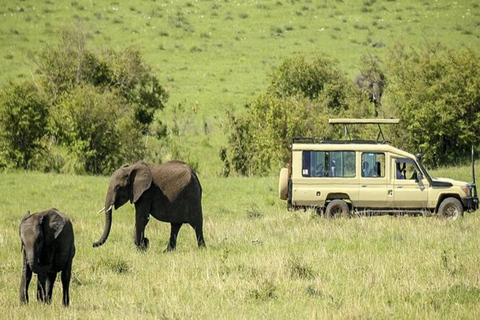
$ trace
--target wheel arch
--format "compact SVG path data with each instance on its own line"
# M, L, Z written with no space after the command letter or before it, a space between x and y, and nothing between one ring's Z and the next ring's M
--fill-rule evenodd
M440 194L437 201L435 209L435 212L438 213L439 208L441 204L445 199L450 198L454 198L460 201L464 210L466 210L465 206L464 206L463 202L459 196L459 195L454 193L450 194L451 193L447 193L443 194Z
M342 200L346 202L350 210L351 210L353 206L349 195L346 193L329 193L326 198L324 206L325 209L331 201L336 200Z

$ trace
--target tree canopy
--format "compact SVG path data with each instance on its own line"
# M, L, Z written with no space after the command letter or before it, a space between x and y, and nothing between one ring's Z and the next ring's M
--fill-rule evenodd
M467 48L455 50L436 45L426 45L419 49L409 48L399 45L392 47L385 61L369 54L360 60L360 72L381 79L384 90L381 104L371 102L367 92L354 86L338 68L334 61L319 57L309 62L302 56L286 59L270 74L267 89L254 100L243 114L238 115L228 114L228 145L221 150L220 156L224 163L224 175L235 173L242 175L266 174L286 166L289 160L289 147L292 137L340 138L342 134L339 130L328 126L328 118L335 117L369 118L374 117L390 118L395 117L401 118L401 126L386 130L392 143L412 153L424 152L424 163L430 166L453 165L468 158L471 144L478 149L480 129L480 60L477 53ZM372 128L357 128L350 131L352 138L368 139L372 137Z
M470 156L470 149L473 144L477 149L480 141L480 56L472 50L467 48L455 50L444 47L438 44L428 44L419 49L407 48L399 44L390 50L389 58L386 64L389 71L389 81L388 92L390 109L395 110L396 116L402 119L401 126L402 138L397 140L398 144L409 150L424 152L424 161L431 166L454 165Z
M47 46L30 57L37 67L32 80L19 84L12 83L3 89L0 99L0 120L2 153L0 151L0 165L6 167L37 169L48 171L102 174L111 172L123 163L142 159L145 151L142 145L143 134L147 133L157 110L163 109L168 98L168 92L162 87L150 68L143 60L139 50L133 46L120 51L107 50L100 52L91 51L86 47L85 35L80 29L67 29L62 31L59 44Z

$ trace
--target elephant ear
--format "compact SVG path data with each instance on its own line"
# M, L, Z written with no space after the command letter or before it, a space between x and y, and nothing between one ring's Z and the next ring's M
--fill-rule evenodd
M65 225L66 221L66 219L55 211L51 211L50 213L49 226L54 233L54 238L56 239L63 229Z
M131 170L130 177L132 187L131 190L131 194L130 203L136 203L137 201L146 190L150 188L152 181L152 174L150 170L146 164L142 162L137 162L131 166Z
M21 245L22 251L24 246L23 243L23 238L22 234L23 234L22 230L24 227L25 220L29 217L30 217L30 211L26 211L25 215L24 216L21 221L19 228L19 235L21 239Z
M26 212L22 220L24 220L30 216L30 214L31 216L30 211L26 211Z
M171 203L176 199L186 186L190 183L192 175L192 170L186 163L179 161L171 161L164 164L153 166L151 168L154 183L159 187Z

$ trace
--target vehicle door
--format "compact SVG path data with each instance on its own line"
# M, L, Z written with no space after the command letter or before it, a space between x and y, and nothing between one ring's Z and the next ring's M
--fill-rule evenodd
M359 188L359 198L355 206L359 208L385 208L387 205L387 181L385 168L386 166L385 153L381 152L361 152L361 168Z
M423 176L417 164L413 159L403 158L393 158L392 161L391 172L393 179L393 184L389 190L390 195L393 197L393 207L399 209L418 209L427 208L428 198L428 189L427 191L428 182Z

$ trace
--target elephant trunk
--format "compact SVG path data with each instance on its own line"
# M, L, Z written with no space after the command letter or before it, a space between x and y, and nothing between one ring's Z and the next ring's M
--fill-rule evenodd
M110 234L110 230L112 227L112 215L113 205L109 205L107 208L107 204L101 211L105 210L105 228L103 229L103 233L99 240L98 241L93 243L93 247L98 247L105 243L105 240L106 242L109 234ZM108 201L105 203L109 203Z
M28 263L33 273L40 274L41 274L45 273L51 269L52 265L41 265L40 262L39 255L35 253L35 250L31 249L33 250L26 250L26 254Z

